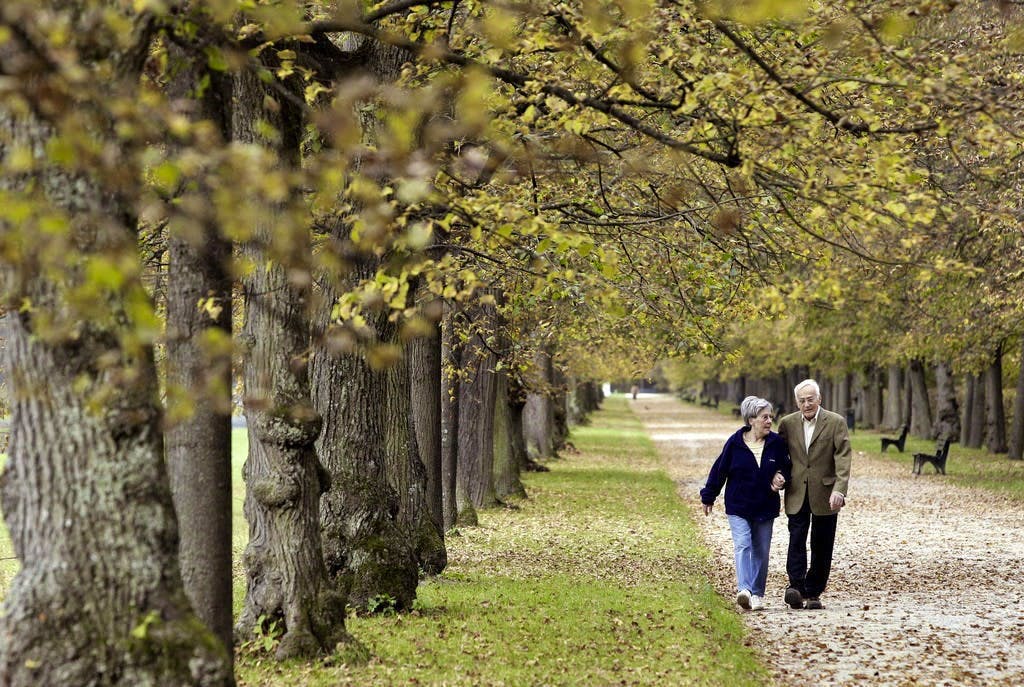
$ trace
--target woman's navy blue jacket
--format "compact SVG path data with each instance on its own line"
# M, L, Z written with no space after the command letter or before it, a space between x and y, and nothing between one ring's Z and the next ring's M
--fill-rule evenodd
M789 457L787 442L774 432L766 434L760 468L751 451L744 442L743 435L750 430L750 426L744 426L727 439L721 454L713 464L704 487L700 492L702 504L712 505L725 485L725 508L727 514L740 516L752 520L762 521L778 517L780 510L780 494L770 488L775 472L781 472L788 483L791 477L792 464Z

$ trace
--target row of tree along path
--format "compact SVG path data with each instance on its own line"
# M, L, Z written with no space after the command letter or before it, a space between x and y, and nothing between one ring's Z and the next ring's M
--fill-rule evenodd
M903 465L856 450L848 504L840 514L833 570L822 611L794 611L783 603L787 530L785 514L775 524L765 612L745 613L751 643L760 650L780 685L869 684L962 685L1018 685L1024 683L1024 603L1024 579L1024 542L1019 535L1024 519L1018 505L993 494L951 485L950 480L926 471L920 478L912 477L909 455ZM665 396L642 396L631 404L644 423L679 486L681 497L693 504L694 517L701 520L706 541L715 554L715 585L726 596L735 593L731 539L721 499L710 518L700 517L698 491L727 436L739 423Z

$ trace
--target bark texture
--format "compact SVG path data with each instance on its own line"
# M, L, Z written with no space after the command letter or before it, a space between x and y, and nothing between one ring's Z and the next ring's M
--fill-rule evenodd
M521 410L523 403L519 402L519 412L514 409L516 391L511 386L508 374L503 370L497 373L497 383L494 428L494 452L493 475L495 494L498 499L504 499L511 496L523 498L527 495L520 476L526 462L525 442L522 437Z
M195 180L195 190L183 193L174 205L184 221L171 223L167 285L167 381L171 420L166 436L168 469L180 533L180 563L185 590L197 614L229 648L233 644L231 439L232 385L231 339L232 335L232 280L228 270L232 247L221 235L210 201L208 184L201 178ZM205 55L197 50L192 55L172 41L168 52L181 66L167 89L178 110L188 112L194 121L208 123L219 145L230 136L230 82L208 67ZM204 78L210 83L200 100L191 100L192 88Z
M442 543L444 528L442 478L441 405L441 339L440 328L435 326L434 335L430 337L419 337L407 343L408 349L410 377L411 412L417 445L425 473L425 509ZM436 548L435 557L422 556L424 570L430 574L439 574L447 564L447 554L443 547Z
M35 62L37 53L9 36L0 55L0 69L11 88L21 77L24 96L42 113L67 95L66 107L79 108L97 146L117 153L110 167L72 173L52 167L44 150L58 132L28 112L13 113L0 107L0 159L16 144L37 156L31 180L0 170L0 189L67 219L66 233L45 235L30 216L18 227L0 226L0 243L20 234L17 262L0 262L0 305L9 313L1 365L9 373L12 413L8 456L0 482L0 504L20 567L0 608L0 683L6 687L36 687L40 685L222 686L232 684L228 651L194 614L185 594L178 566L178 533L166 470L154 351L131 314L154 308L138 278L135 206L140 174L129 142L115 139L100 102L75 102L79 94L63 93L64 77L49 82L48 65ZM100 31L68 33L67 55L83 55L82 68L107 74L99 87L103 96L132 97L153 28L146 19L125 14L136 30L123 43ZM88 278L87 264L96 258L131 267L117 284L98 285ZM42 3L74 25L83 8L61 3ZM106 186L114 169L124 174L122 187ZM21 26L30 35L47 36L36 27Z
M531 391L527 397L523 419L527 448L531 459L543 459L555 457L555 422L552 392L554 379L553 368L550 352L546 350L539 350L534 359L534 375L530 381Z
M461 368L463 378L460 388L459 408L460 412L458 443L458 481L462 488L456 494L464 494L469 505L476 509L493 507L498 504L493 481L495 414L498 387L496 374L497 356L485 340L490 334L495 322L493 306L477 306L474 310L473 334L463 349ZM458 503L460 514L465 509L466 503Z
M429 574L439 574L447 564L447 557L441 528L431 515L427 495L427 473L419 451L412 402L412 386L410 376L411 351L405 346L404 353L397 363L386 371L387 405L384 411L389 419L390 431L384 436L387 441L387 473L389 482L398 495L399 505L398 521L413 550L417 566ZM392 343L398 345L397 331Z
M247 487L244 509L249 525L249 541L245 551L246 599L235 630L243 638L261 630L262 623L276 621L284 631L276 652L278 659L330 651L349 639L345 631L345 591L328 584L321 546L319 514L320 499L329 482L314 447L322 421L311 405L309 380L305 362L310 344L310 281L290 278L290 274L309 270L308 233L299 227L286 242L272 235L288 227L281 214L255 229L255 241L247 247L247 256L256 267L244 281L245 319L242 338L248 350L244 374L245 404L250 450L242 473ZM259 120L273 122L279 134L276 152L280 164L286 167L298 164L299 117L285 101L269 109L263 106L272 96L254 73L244 71L235 80L234 139L259 144ZM267 254L267 246L287 246L287 253Z
M392 607L405 610L414 602L418 578L417 539L402 526L403 503L388 473L389 467L419 459L418 454L410 455L414 442L409 411L410 392L407 367L402 363L399 370L374 370L348 330L330 324L330 311L341 290L375 274L376 259L352 257L351 273L339 282L324 281L317 330L323 332L311 363L314 405L324 418L324 429L316 445L319 455L330 476L330 488L321 505L324 555L329 573L339 589L347 589L350 606L365 611ZM370 321L376 341L387 342L395 339L395 327L380 313ZM345 231L336 229L339 239Z
M444 531L448 531L455 526L458 518L458 509L456 501L458 469L459 397L460 393L459 362L461 355L461 345L455 332L457 316L453 306L446 303L442 329L441 428L442 509Z

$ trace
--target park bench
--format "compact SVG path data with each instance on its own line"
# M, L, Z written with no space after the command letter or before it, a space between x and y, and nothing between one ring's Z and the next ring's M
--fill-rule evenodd
M936 451L933 455L921 452L913 454L914 462L913 473L920 476L924 463L931 463L935 468L937 473L946 474L945 467L951 441L951 437L940 437L936 445Z
M905 443L909 429L909 424L904 424L899 438L881 437L881 451L885 452L889 445L893 445L897 447L898 451L902 453L904 451Z
M718 398L712 399L705 399L701 401L700 405L704 407L714 408L718 409Z
M740 417L741 413L741 409L739 407L735 407L731 409L731 411L732 415L736 417Z

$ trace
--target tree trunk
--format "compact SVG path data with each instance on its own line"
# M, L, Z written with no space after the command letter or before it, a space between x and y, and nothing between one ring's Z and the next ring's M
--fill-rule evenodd
M433 336L415 338L407 344L409 348L411 387L411 410L417 445L426 475L426 491L425 495L427 511L443 544L444 521L443 512L441 418L441 378L442 374L441 359L441 329L435 325ZM447 556L445 552L444 560L424 561L425 570L431 574L439 574L446 564Z
M911 426L910 432L913 433L913 427L914 421L913 412L915 399L914 398L914 387L911 369L908 367L905 371L903 377L903 393L902 397L903 403L903 407L901 413L905 423Z
M458 518L457 493L457 476L459 421L459 399L460 393L459 362L461 358L461 346L456 330L456 314L453 306L446 303L444 318L442 322L442 344L441 348L442 362L441 393L441 454L443 527L446 532L455 526Z
M419 453L412 400L412 385L410 373L411 350L407 347L396 364L384 371L388 387L386 395L387 405L383 410L390 427L384 438L387 443L387 476L390 484L397 494L399 504L398 521L415 555L415 565L430 575L440 574L448 562L441 526L432 518L427 497L427 472ZM396 327L389 344L399 346Z
M932 438L932 417L926 378L926 371L922 361L915 359L910 362L909 381L912 391L911 395L912 405L910 434L923 438Z
M554 373L555 384L554 395L552 400L554 436L554 449L556 454L565 448L570 433L568 419L569 410L568 401L568 381L561 369L555 368ZM716 403L720 395L717 390L717 383L714 396Z
M985 442L989 451L993 453L1006 453L1008 449L1006 435L1005 411L1003 405L1002 362L1002 344L996 348L991 364L985 373L985 397L986 403Z
M887 369L887 378L885 395L884 414L882 423L883 429L894 430L899 429L905 421L902 415L902 368L897 364L888 364Z
M542 349L537 352L534 359L534 380L531 384L534 390L527 396L523 419L527 448L532 459L537 459L555 457L554 412L552 399L553 379L552 362L550 352Z
M937 418L932 433L932 438L938 438L942 436L948 436L955 442L959 442L961 437L961 431L959 407L956 397L956 387L950 364L946 362L941 362L936 365Z
M495 371L497 356L485 342L485 337L489 337L495 323L495 314L492 306L477 306L474 320L473 333L463 351L461 368L463 380L460 386L459 407L460 411L458 445L458 482L462 488L457 494L464 492L473 508L488 508L497 505L493 479L495 408L498 388ZM466 503L458 503L461 518Z
M206 179L198 179L196 191L185 191L173 206L182 221L170 221L169 264L167 279L167 391L170 421L165 440L168 470L180 530L180 564L185 590L197 614L228 648L233 645L231 416L232 410L232 279L228 271L233 246L221 236L210 198L211 192ZM168 50L175 59L186 65L171 81L167 91L181 109L191 108L193 120L211 123L225 141L230 135L230 83L217 72L208 69L206 56L196 50L197 59L170 41ZM210 83L200 100L190 101L192 89L205 77Z
M968 447L970 440L971 427L973 423L973 412L975 401L975 377L971 374L964 375L964 389L965 393L961 424L962 430L961 442L963 446Z
M846 374L838 378L836 386L836 397L837 407L836 412L840 413L844 418L854 411L853 402L853 391L852 387L853 379L851 374Z
M401 372L371 367L364 346L391 342L395 336L395 325L387 321L387 313L367 313L367 327L373 329L367 343L358 343L360 336L345 324L330 324L331 310L339 295L376 274L377 259L372 256L351 257L350 273L340 282L324 278L316 327L324 344L315 349L311 364L314 406L324 415L325 425L316 447L332 483L321 505L325 560L331 576L341 590L349 586L349 605L362 611L410 608L414 600L418 581L416 543L401 522L402 502L388 474L389 465L396 465L402 452L408 460L410 386L396 378ZM405 395L405 415L392 415L399 400L392 395ZM334 229L336 240L343 241L347 232L343 226Z
M510 389L510 380L506 371L502 370L497 373L497 386L494 427L494 480L495 492L498 499L504 499L510 496L524 498L527 494L519 476L526 462L525 447L521 431L521 414L516 418L516 412L513 408L515 390Z
M1011 433L1009 445L1009 458L1013 460L1021 460L1024 456L1024 350L1020 360L1020 369L1017 380ZM1022 348L1024 348L1024 340L1022 340Z
M823 407L834 412L841 413L836 407L834 402L833 385L831 378L818 375L817 379L819 383L819 388L821 396L821 402Z
M344 628L345 594L329 584L321 546L319 512L320 499L329 482L314 448L322 420L311 405L307 366L296 363L307 358L310 342L310 279L294 279L295 272L309 271L310 248L307 228L290 225L284 214L269 213L254 232L254 243L246 247L247 258L256 266L244 280L245 317L243 339L248 351L244 374L245 404L250 450L242 472L247 486L244 507L250 534L244 557L246 573L246 598L236 629L240 637L248 637L265 630L264 623L276 621L283 632L276 652L279 659L334 650L338 643L349 640ZM242 72L235 81L234 139L253 144L263 140L257 130L262 120L273 124L280 135L278 158L282 166L297 165L300 127L298 115L286 99L273 108L264 105L273 95L253 72ZM263 247L286 247L287 255L263 253ZM273 234L290 229L288 238Z
M968 431L968 442L964 445L971 448L979 448L983 445L985 438L986 414L986 388L981 374L976 374L972 376L974 390L972 408L970 412L971 422Z
M862 391L863 395L863 424L870 428L878 428L882 425L883 411L883 389L880 369L874 365L870 365L865 375L865 383Z
M46 146L59 133L31 116L29 107L15 115L0 100L0 157L16 146L35 155L32 177L0 169L0 186L8 200L44 204L46 217L67 219L66 233L40 232L34 214L21 225L4 225L2 240L19 247L14 254L0 250L0 307L8 312L2 367L10 374L11 425L6 464L0 482L0 501L14 552L21 564L0 608L0 683L6 687L35 687L41 685L120 685L219 686L232 684L229 652L193 614L179 573L178 534L166 469L154 351L137 317L151 318L155 309L139 279L134 208L138 190L129 184L141 178L130 143L100 130L90 132L98 148L125 155L121 161L127 182L113 194L98 179L49 166ZM97 260L130 267L116 286L87 280L87 264ZM25 82L26 98L62 96L63 78L51 82L42 68ZM112 59L99 68L108 76L128 74L127 82L109 84L118 98L131 97L137 70ZM11 38L2 49L33 69L40 65ZM77 46L94 59L103 59L105 44ZM81 36L72 31L67 48L69 57ZM45 30L22 25L31 36L46 36Z

